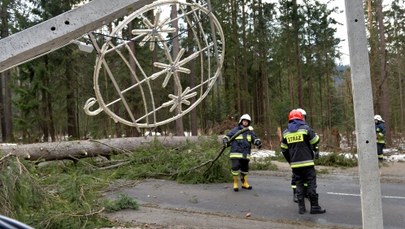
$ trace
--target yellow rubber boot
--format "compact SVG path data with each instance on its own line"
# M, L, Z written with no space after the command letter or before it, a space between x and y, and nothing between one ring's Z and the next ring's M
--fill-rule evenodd
M238 178L238 176L233 176L233 189L236 193L239 189L238 184L239 183Z
M242 175L241 182L242 180L242 188L245 189L251 190L252 188L253 187L248 184L247 175Z

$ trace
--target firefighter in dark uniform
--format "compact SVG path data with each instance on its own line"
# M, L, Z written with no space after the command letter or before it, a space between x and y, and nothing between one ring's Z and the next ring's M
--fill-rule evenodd
M297 203L298 202L296 188L296 180L293 172L291 182L291 187L293 191L293 201ZM317 145L314 145L313 151L314 153L315 159L318 159L319 157L319 149ZM296 110L301 112L303 116L303 120L306 121L306 116L307 114L305 110L301 108L297 108ZM304 194L305 198L309 198L309 197L306 190L307 190L307 183L304 183Z
M295 177L297 189L297 195L299 211L299 214L304 214L306 210L305 206L304 191L304 183L307 183L307 191L311 205L310 214L321 214L326 212L326 210L321 208L318 203L318 199L319 197L316 191L317 186L316 179L316 174L313 149L319 142L319 137L305 122L302 113L298 110L294 109L289 114L288 121L289 119L288 128L283 132L281 144L281 149L285 158L291 167Z
M249 171L249 165L251 150L251 144L255 145L259 148L261 148L262 144L260 139L256 135L253 130L246 131L240 134L231 142L229 141L236 133L242 129L250 126L251 122L251 117L247 114L245 114L240 117L239 124L223 137L223 142L226 147L230 145L231 147L230 153L231 165L232 166L231 171L233 178L233 189L236 193L239 189L239 175L242 183L241 188L250 190L252 187L248 182L247 175Z
M380 115L375 115L374 117L375 123L375 127L377 140L377 153L379 161L382 161L383 159L383 149L385 146L385 124L384 124L385 122Z

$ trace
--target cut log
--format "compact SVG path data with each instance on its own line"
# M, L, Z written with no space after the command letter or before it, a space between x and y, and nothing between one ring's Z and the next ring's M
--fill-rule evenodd
M14 155L32 161L41 161L62 160L66 159L75 160L88 157L104 156L107 157L114 154L123 153L128 153L138 148L148 146L155 140L161 142L164 146L171 147L177 146L186 143L187 141L194 142L202 137L192 136L187 137L181 136L164 137L158 136L160 137L144 137L122 138L118 138L94 140L71 141L55 142L17 145L0 145L0 154L5 155Z

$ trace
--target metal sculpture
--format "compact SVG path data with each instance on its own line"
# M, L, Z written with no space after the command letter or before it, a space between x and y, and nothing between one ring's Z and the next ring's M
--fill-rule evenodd
M126 17L112 30L99 50L99 54L95 64L94 79L95 98L88 99L84 107L85 112L89 115L96 115L103 111L116 121L132 127L141 128L155 127L169 123L185 115L197 106L207 95L220 75L224 59L225 43L223 31L216 17L203 5L174 0L161 0L143 7ZM174 39L178 39L179 49L177 54L173 48ZM176 17L172 18L170 13L174 6L176 10ZM90 110L97 103L99 104L99 108ZM127 33L131 34L130 38L124 38ZM145 56L149 57L151 61L145 61ZM199 81L193 83L193 79Z

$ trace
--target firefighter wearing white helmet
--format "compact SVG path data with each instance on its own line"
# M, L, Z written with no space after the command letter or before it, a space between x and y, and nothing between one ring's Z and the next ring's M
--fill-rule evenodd
M247 120L249 122L249 126L251 122L251 118L249 114L245 114L241 116L239 120L239 124L242 124L242 120Z
M240 118L237 126L224 136L223 142L226 147L231 146L230 152L231 166L231 171L233 178L233 189L235 192L239 190L239 176L242 183L241 188L250 190L252 187L248 182L247 175L249 171L249 165L251 150L251 145L253 144L260 148L262 145L261 141L256 135L253 130L248 130L243 132L234 138L232 137L246 127L250 127L251 121L251 117L247 114L243 114ZM235 139L231 142L229 141L231 138Z
M305 120L306 118L306 116L307 114L305 110L301 108L297 108L296 110L300 112L301 112L304 117Z
M383 159L383 149L385 146L385 122L380 115L376 115L374 116L375 124L375 128L377 139L377 153L379 161L382 161Z

